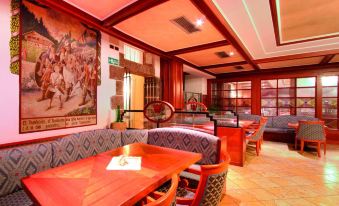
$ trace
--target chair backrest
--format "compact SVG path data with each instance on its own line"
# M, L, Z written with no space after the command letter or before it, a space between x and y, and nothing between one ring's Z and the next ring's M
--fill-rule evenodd
M220 202L222 194L223 189L226 182L226 178L228 170L228 167L230 160L229 154L224 158L225 160L221 163L213 165L201 165L201 171L200 180L191 206L205 205L214 206L218 206Z
M297 135L296 135L298 139L310 140L319 141L325 141L326 139L326 135L325 131L324 122L322 121L299 121L299 125L297 131Z
M172 176L171 186L167 193L156 200L145 205L143 206L173 206L177 205L175 203L176 192L178 185L178 175L176 174Z
M258 129L250 136L250 139L256 141L254 140L259 140L262 136L264 132L266 125L266 123L264 119L262 124L261 122L260 125Z

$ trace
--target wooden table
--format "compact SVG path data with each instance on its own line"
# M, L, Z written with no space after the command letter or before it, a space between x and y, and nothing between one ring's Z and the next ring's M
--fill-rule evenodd
M299 123L288 123L288 127L291 128L295 129L296 131L297 127L298 129Z
M81 160L55 168L38 173L23 179L23 185L26 191L38 205L54 206L55 205L70 205L74 206L79 205L133 205L146 196L149 192L153 191L165 182L170 179L173 174L180 172L201 159L201 154L172 149L139 143L135 143L123 147ZM113 156L123 155L134 156L142 156L142 169L139 171L109 171L105 169Z

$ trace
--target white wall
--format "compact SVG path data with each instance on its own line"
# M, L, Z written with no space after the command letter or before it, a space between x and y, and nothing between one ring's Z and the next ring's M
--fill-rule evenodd
M186 75L185 78L185 92L190 92L201 93L204 95L208 94L207 93L207 79L203 77L198 77L190 75Z
M105 34L102 34L102 51L101 53L102 63L101 67L102 83L97 89L97 102L98 106L97 113L97 125L85 127L80 127L76 128L50 131L30 133L26 134L19 134L19 76L10 73L9 69L10 57L9 51L10 29L10 0L0 0L0 23L1 27L0 32L1 41L0 46L0 60L1 64L0 73L0 130L0 144L12 142L15 142L44 137L53 136L72 133L87 130L106 127L108 121L110 121L110 97L115 94L115 81L109 79L108 57L109 47L109 36Z

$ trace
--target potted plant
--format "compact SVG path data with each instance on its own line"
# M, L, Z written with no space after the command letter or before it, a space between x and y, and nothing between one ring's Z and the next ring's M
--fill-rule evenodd
M112 123L111 124L111 128L115 130L119 130L121 131L126 130L127 126L127 123L122 120L120 112L120 105L117 105L116 114L116 121Z

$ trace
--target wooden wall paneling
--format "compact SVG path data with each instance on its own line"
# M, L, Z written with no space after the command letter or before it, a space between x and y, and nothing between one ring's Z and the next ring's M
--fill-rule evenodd
M245 132L243 128L239 128L221 127L217 127L217 137L222 138L226 137L227 141L227 151L230 156L231 162L230 160L230 164L238 166L243 166L245 162L246 152L246 143Z
M322 118L322 91L321 80L321 76L320 74L316 76L316 94L315 98L316 103L315 112L316 117L321 118Z
M258 78L252 78L252 89L251 93L252 99L251 104L252 106L251 111L252 109L252 114L261 115L261 80Z
M183 88L183 64L177 61L171 60L169 60L161 58L161 78L162 82L163 100L168 102L172 104L173 105L175 109L182 109L184 105Z

